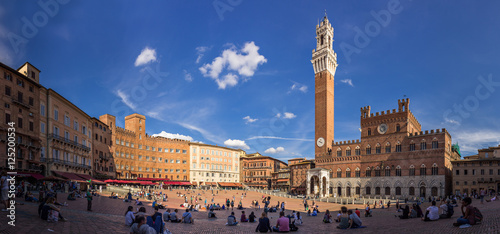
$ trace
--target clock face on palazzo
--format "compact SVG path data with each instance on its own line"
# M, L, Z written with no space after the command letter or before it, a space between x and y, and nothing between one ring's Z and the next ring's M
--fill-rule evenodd
M385 134L387 132L388 128L388 126L384 123L383 123L379 125L378 128L378 132L381 134Z
M317 143L316 141L318 147L322 147L325 143L325 142L324 138L321 137L317 139Z

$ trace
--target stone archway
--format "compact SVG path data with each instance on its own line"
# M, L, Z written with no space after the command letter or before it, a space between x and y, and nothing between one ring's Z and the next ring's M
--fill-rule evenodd
M310 182L309 193L314 195L318 194L320 189L319 190L320 183L319 185L319 180L318 176L313 176L310 178Z

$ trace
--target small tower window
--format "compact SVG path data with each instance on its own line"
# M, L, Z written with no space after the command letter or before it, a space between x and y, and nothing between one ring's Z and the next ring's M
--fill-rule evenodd
M323 45L324 43L324 37L322 34L320 41L320 45Z

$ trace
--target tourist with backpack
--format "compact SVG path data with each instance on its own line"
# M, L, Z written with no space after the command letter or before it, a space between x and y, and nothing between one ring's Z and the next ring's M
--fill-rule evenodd
M462 216L456 220L458 221L452 225L456 226L460 226L460 228L466 228L476 224L482 221L482 215L477 208L476 208L471 205L472 201L471 197L467 197L462 200L462 206L463 216ZM465 211L463 211L464 206L465 207Z
M441 214L439 216L440 219L451 218L454 213L453 206L451 205L449 200L447 200L446 203L443 201L442 201L440 206L441 210Z

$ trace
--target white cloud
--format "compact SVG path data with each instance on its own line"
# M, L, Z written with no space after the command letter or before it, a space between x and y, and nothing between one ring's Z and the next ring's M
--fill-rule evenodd
M445 119L445 123L447 123L455 125L460 125L460 122L457 121L452 119L446 118Z
M253 119L249 116L247 116L242 119L247 120L245 121L248 125L248 123L252 123L258 120L259 119Z
M354 87L354 86L351 79L342 79L344 80L340 80L340 82L347 84L352 87Z
M218 85L219 89L224 89L228 86L231 87L235 86L238 82L238 77L235 75L230 73L226 75L225 75L223 79L217 79L216 82Z
M168 133L164 131L160 132L162 133L156 134L151 135L154 137L163 137L171 139L178 139L190 141L193 141L193 138L189 136L183 135L176 133L177 134L169 133Z
M284 112L284 114L283 118L286 119L292 119L296 117L296 115L290 112Z
M294 83L290 88L290 89L289 93L296 90L301 92L306 93L308 89L309 88L305 85L295 82Z
M199 63L204 55L205 52L211 49L211 47L203 46L199 46L201 47L197 47L196 49L198 56L196 60L196 63Z
M305 141L314 141L311 139L295 138L288 138L272 136L254 136L247 139L247 140L264 139L273 139L284 140L288 140Z
M135 66L137 67L138 66L144 65L150 62L156 61L157 60L156 55L156 51L153 49L149 49L151 48L147 47L143 49L140 54L137 58L135 62Z
M282 117L281 116L281 113L277 113L275 117L278 118Z
M191 74L186 71L188 70L184 70L184 79L189 82L191 82L193 79Z
M500 145L500 132L497 132L489 130L476 130L472 131L465 131L456 133L452 138L454 142L458 142L462 152L465 152L468 154L477 154L477 150L480 149ZM462 156L466 156L462 153Z
M267 149L264 152L264 153L273 154L280 152L284 152L285 151L283 147L277 147L276 149L272 147Z
M247 150L251 148L244 142L246 141L238 140L233 140L229 139L225 141L224 144L225 145L229 147L237 148L245 150Z
M119 90L117 90L116 93L117 96L120 97L122 102L126 105L133 110L136 110L137 107L136 106L123 91Z
M244 47L239 51L233 46L223 51L221 56L217 57L209 64L205 64L199 68L203 76L212 78L218 85L220 89L224 89L228 86L235 86L238 82L240 78L235 74L230 73L230 71L237 72L239 76L248 77L253 76L258 66L268 61L264 56L258 53L259 48L253 41L245 43ZM224 70L228 72L221 81L220 76Z

